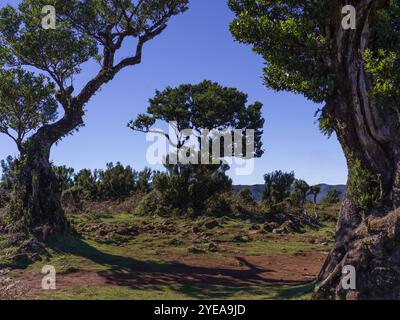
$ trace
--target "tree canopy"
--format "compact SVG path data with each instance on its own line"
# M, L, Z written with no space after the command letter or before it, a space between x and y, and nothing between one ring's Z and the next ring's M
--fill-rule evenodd
M331 0L312 1L308 0L229 0L229 6L236 16L230 27L233 36L240 42L252 45L254 51L265 59L264 78L265 84L272 89L289 91L300 94L317 103L326 102L335 94L338 79L333 68L332 54L335 50L337 43L334 35L336 31L340 29L343 16L341 12L342 7L349 3L345 1ZM366 51L363 52L367 71L372 79L373 94L376 99L384 100L388 106L398 107L400 88L400 78L397 71L399 66L400 58L399 52L400 46L400 2L395 0L374 1L370 10L379 10L375 16ZM357 28L362 31L364 20L360 17L357 21ZM327 120L322 117L326 124Z
M288 197L290 193L290 189L292 185L295 180L295 176L294 172L287 173L280 171L275 171L264 175L265 189L263 195L263 200L266 200L269 204L273 205L278 204L284 200Z
M57 104L54 98L54 85L48 81L48 79L41 75L37 77L34 73L25 71L20 68L15 69L0 70L0 132L5 134L13 139L17 145L19 150L22 150L24 141L29 135L40 127L53 121L57 116Z
M254 154L246 156L254 156L259 157L263 154L261 137L262 137L264 121L261 113L262 105L259 101L247 106L248 95L234 88L224 87L217 83L209 81L204 81L198 84L183 84L176 88L168 87L162 91L156 91L155 97L149 100L148 114L142 114L138 115L137 119L130 122L128 126L136 131L147 132L155 132L152 129L157 120L173 123L176 125L177 149L184 147L187 141L186 137L179 136L181 131L188 129L199 139L204 130L227 130L232 132L236 129L241 131L242 137L246 138L246 129L254 129ZM174 137L170 137L168 133L161 133L172 143Z
M170 18L187 10L188 0L148 0L144 1L118 0L23 0L17 8L7 5L0 10L0 63L8 68L33 68L38 72L46 74L51 80L52 84L47 84L42 76L28 81L32 82L30 90L32 97L35 90L48 96L53 89L54 96L64 109L63 118L58 121L56 126L48 128L53 143L83 124L82 117L84 113L83 107L98 90L101 86L109 81L122 69L140 63L144 44L157 36L165 29ZM97 61L100 65L98 73L82 87L79 93L73 97L73 80L82 70L83 64L89 61ZM41 10L46 5L52 5L56 8L57 27L53 30L43 30L41 22L42 17ZM131 55L117 60L116 55L124 44L131 46ZM16 73L15 78L21 82L32 74L16 71L3 71L5 73ZM33 118L41 112L31 112ZM55 101L50 100L52 109ZM22 88L18 94L24 94ZM52 117L48 120L55 121Z

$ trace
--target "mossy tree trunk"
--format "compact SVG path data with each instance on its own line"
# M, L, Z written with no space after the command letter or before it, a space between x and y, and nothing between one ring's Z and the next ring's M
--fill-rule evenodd
M57 179L52 169L49 159L50 148L40 145L34 145L39 149L34 149L22 154L17 161L16 171L15 187L10 209L10 212L13 218L13 224L11 228L15 231L34 235L45 240L49 235L56 234L62 234L68 231L68 224L64 215L60 200L61 196Z
M83 124L83 118L82 104L78 104L70 99L64 108L65 112L64 116L58 121L53 124L44 126L19 147L20 151L20 156L17 162L15 176L15 186L10 208L13 223L10 229L16 232L21 232L45 239L51 235L63 234L69 231L68 224L61 203L61 192L57 178L54 173L49 159L52 146L62 138Z
M351 31L342 29L338 23L330 31L333 47L329 63L332 67L332 72L336 77L337 90L334 98L327 105L327 113L334 121L334 127L345 154L349 171L348 186L345 199L339 215L335 243L318 277L317 298L346 298L350 299L371 298L400 298L400 220L396 209L400 203L400 129L398 124L399 114L392 108L376 105L371 98L371 84L365 70L363 55L370 37L370 28L379 1L363 0L357 3L357 30ZM341 283L343 266L354 265L356 272L356 290L344 290ZM358 165L371 177L376 177L377 184L371 181L370 186L362 191L366 193L360 196L361 188L357 187L358 174L355 170ZM378 201L368 203L368 207L361 206L364 200L373 198ZM357 186L352 191L351 185ZM377 200L376 194L380 194Z

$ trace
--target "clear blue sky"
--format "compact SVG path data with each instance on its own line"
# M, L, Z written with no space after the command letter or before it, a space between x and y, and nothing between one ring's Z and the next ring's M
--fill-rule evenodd
M264 173L279 169L286 171L295 171L297 177L302 178L311 184L322 183L341 184L346 182L346 166L342 151L335 137L328 139L319 132L314 116L317 106L301 96L285 93L278 93L264 87L261 78L262 74L263 60L252 52L251 48L234 42L228 28L232 15L228 8L225 0L191 0L189 11L173 19L164 33L145 47L143 61L141 65L125 70L99 92L88 104L85 118L86 126L72 136L66 138L53 148L51 158L57 164L71 166L78 170L82 168L104 168L106 163L119 161L126 165L131 164L136 170L147 166L145 151L149 144L145 139L145 135L131 131L125 125L138 114L145 112L148 99L153 96L156 89L162 89L169 85L174 86L184 83L196 83L206 79L216 81L226 86L232 86L249 94L249 102L260 101L264 104L263 114L266 120L263 141L266 152L262 158L256 160L254 175L237 177L231 174L235 184L249 184L262 183ZM16 154L16 148L7 137L0 135L0 159ZM76 89L96 71L96 65L86 65L82 75L74 84ZM0 0L1 5L7 3L16 4L18 0ZM126 47L124 55L130 53Z

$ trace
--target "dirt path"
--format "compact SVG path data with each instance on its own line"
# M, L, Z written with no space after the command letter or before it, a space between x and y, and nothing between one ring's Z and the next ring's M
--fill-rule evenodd
M316 250L299 255L288 254L284 255L270 255L260 256L232 255L226 261L222 259L206 259L200 255L177 255L168 257L168 262L155 268L150 268L146 265L124 266L113 265L106 271L95 271L80 269L72 270L68 273L57 275L57 290L87 287L126 286L143 289L164 285L184 284L189 285L225 285L235 287L240 287L252 285L295 285L313 281L321 267L326 255ZM42 294L41 283L43 275L29 271L13 271L13 278L29 291L28 298L38 297Z

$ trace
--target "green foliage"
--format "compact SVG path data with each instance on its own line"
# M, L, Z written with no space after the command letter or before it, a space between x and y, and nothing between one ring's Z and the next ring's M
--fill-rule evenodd
M242 153L236 156L245 158L250 157L258 157L263 154L261 138L264 121L261 114L262 105L258 102L252 105L247 106L248 96L234 88L225 87L210 81L204 81L196 85L185 84L175 88L168 87L163 91L156 91L155 97L149 100L150 105L147 110L148 114L140 114L136 120L129 122L128 126L136 131L145 132L156 132L164 135L169 142L177 148L177 152L185 152L195 160L188 164L172 164L170 160L171 155L167 156L165 163L167 172L154 175L153 184L160 197L162 204L180 214L198 215L206 213L211 214L227 214L230 210L228 200L224 198L224 194L231 191L232 181L224 174L229 168L219 159L209 159L220 163L209 165L201 164L200 158L196 159L195 151L201 151L204 146L201 135L206 130L226 130L230 135L234 135L234 130L242 130ZM159 120L175 124L177 142L169 134L152 130L152 126ZM255 152L251 155L244 153L248 142L245 129L255 129ZM189 138L180 134L184 130L189 129L197 142L195 146L188 146ZM218 144L221 148L220 159L224 156L222 145L224 142L222 138ZM207 136L212 147L214 139L212 135ZM230 143L229 148L235 148Z
M176 209L171 208L168 204L164 203L164 202L160 193L156 191L152 191L143 197L134 210L134 213L138 215L152 216L155 215L164 216L168 216L175 215L176 211Z
M156 0L138 1L120 0L116 1L100 0L23 0L17 10L10 6L5 6L0 12L0 38L5 46L5 53L13 52L11 56L5 54L4 59L16 64L20 63L33 66L50 74L58 85L64 84L67 79L80 72L82 64L90 60L103 62L119 49L126 40L141 39L142 44L154 36L150 34L155 31L161 33L170 18L187 10L187 0ZM44 30L41 25L41 11L44 5L54 5L57 15L57 26L55 30Z
M379 176L372 173L368 170L364 168L359 160L356 160L352 166L350 170L350 176L348 186L348 190L353 202L358 208L364 212L375 208L379 205L382 198L382 191Z
M399 53L400 47L400 26L398 22L400 19L400 3L395 0L388 0L386 6L381 10L378 13L373 26L374 36L373 46L367 49L364 55L365 63L365 68L371 78L372 86L371 96L378 104L398 109L398 101L400 97L400 77L398 72L400 65L400 57Z
M80 194L80 198L84 200L94 200L99 198L98 189L98 171L96 170L92 173L91 169L81 169L74 177L74 187L76 191Z
M242 157L250 157L254 156L259 157L263 154L261 138L263 131L264 120L261 113L262 104L258 102L246 107L248 96L234 88L223 87L217 83L209 81L204 81L196 85L188 84L181 85L176 88L167 87L163 92L156 91L155 97L149 100L150 105L147 110L148 115L140 114L136 120L129 122L128 126L136 131L145 132L151 131L151 127L159 120L167 122L175 122L177 133L187 129L192 130L192 134L197 136L206 129L210 131L215 129L232 131L236 129L242 130L243 141L245 141L245 129L255 129L255 150L254 155L245 155L243 150ZM178 149L182 148L188 141L184 136L177 143ZM172 138L168 134L164 134L169 141L173 144Z
M70 188L74 185L73 174L74 176L74 170L73 168L69 168L65 166L53 166L53 170L56 176L59 183L59 190L62 192Z
M150 182L153 172L147 168L139 172L133 169L129 166L125 167L119 162L114 165L113 163L108 163L106 170L96 170L92 171L88 169L84 169L78 172L74 177L74 192L77 192L82 200L121 200L128 197L135 192L150 192Z
M233 214L237 216L244 215L255 216L259 215L261 211L258 206L257 202L254 199L250 189L246 188L244 188L231 199L231 209Z
M125 167L118 162L118 164L108 163L106 170L97 170L83 169L73 175L73 170L62 168L65 177L64 180L70 188L64 189L64 197L77 202L84 200L89 201L97 201L122 200L128 197L133 193L137 192L146 193L150 192L150 183L153 173L150 169L146 168L139 172L133 169L129 166Z
M230 29L234 37L240 42L252 45L255 52L263 56L267 63L264 71L266 85L276 90L286 90L302 94L311 100L317 102L323 102L332 91L332 81L327 67L325 63L329 50L328 43L321 33L320 27L323 22L330 18L333 0L309 1L278 0L266 1L240 0L230 0L228 4L237 17L231 23Z
M273 206L278 204L285 200L289 196L291 187L295 179L294 172L289 173L285 173L279 170L265 175L264 177L265 185L265 190L263 194L263 200L266 201L269 205Z
M298 207L303 208L306 200L307 195L310 189L310 186L303 180L296 179L293 184L293 190L291 191L290 196L291 204Z
M137 173L136 189L141 192L145 192L146 193L150 191L151 189L150 181L151 181L153 175L153 171L149 168L145 168L145 169Z
M4 208L9 202L11 198L10 190L8 190L4 188L0 185L0 208Z
M231 32L236 40L242 43L250 44L255 52L264 58L266 65L264 70L266 86L278 91L283 90L300 94L317 103L327 102L335 98L336 83L340 78L335 78L334 60L330 59L331 53L337 45L333 30L339 29L341 21L340 5L337 1L327 0L312 1L284 0L229 0L229 7L236 16L230 26ZM399 72L400 58L399 54L400 46L400 2L396 0L388 0L378 11L371 21L371 30L366 52L359 52L364 56L366 63L365 68L368 73L373 88L371 95L383 106L398 107L400 80ZM329 118L326 113L322 113L320 119L321 131L329 135L333 133L334 119ZM337 24L333 29L332 24Z
M383 49L380 49L375 53L370 50L366 50L364 57L366 63L365 67L367 72L371 75L374 80L371 96L379 105L386 105L398 108L398 101L400 97L400 76L398 72L400 65L399 52L387 51Z
M53 131L51 142L55 142L77 129L83 123L80 119L84 113L84 106L97 91L123 69L141 63L143 45L163 32L171 18L187 10L188 0L148 0L144 1L128 0L111 1L107 0L22 0L16 8L10 5L3 6L0 11L0 113L5 116L0 120L0 131L10 136L20 147L25 138L34 134L35 130L52 122L56 116L56 99L64 110L63 121L69 124L56 127L57 134ZM71 84L73 80L82 70L82 65L90 61L100 63L100 69L95 76L82 86L82 90L73 97L74 88ZM56 29L46 30L42 27L42 8L47 5L54 5L56 13ZM132 55L119 60L116 53L129 41L137 46ZM25 71L33 69L35 73Z
M25 71L19 68L4 70L0 68L0 133L5 134L14 140L21 152L23 144L28 135L43 125L47 124L55 119L57 115L57 105L53 97L54 92L54 88L53 84L49 83L48 79L41 75L37 76L34 73Z
M187 165L167 165L168 173L159 173L154 176L153 181L154 189L159 192L162 203L170 207L178 210L181 214L200 215L204 213L207 207L207 201L212 197L227 192L231 192L232 183L231 179L224 174L228 168L226 165Z
M14 185L14 176L15 162L14 164L15 159L11 156L7 156L6 160L2 160L0 161L0 165L2 172L1 178L0 181L0 187L4 189L5 190L12 190Z
M231 206L231 197L229 193L216 193L210 197L206 200L205 207L205 212L207 215L220 217L229 215L232 211Z
M310 193L313 197L313 202L316 206L317 202L317 198L321 191L321 187L318 185L314 185L309 188L309 195Z
M244 203L250 205L256 205L256 201L255 201L251 191L249 188L243 188L245 189L241 189L237 195L238 198Z
M130 166L125 167L118 162L115 166L112 162L107 164L107 169L103 171L99 171L99 190L100 194L103 199L114 199L114 200L128 197L136 188L137 172L133 170Z
M340 202L340 197L341 193L337 190L335 189L331 189L333 190L329 190L323 202L327 204L336 204Z
M64 84L68 78L81 71L80 65L92 58L97 54L97 49L96 42L85 33L77 30L73 24L66 20L63 15L67 9L76 10L73 5L79 1L52 0L50 1L34 0L26 0L21 2L17 10L10 6L4 7L0 12L1 21L0 28L0 35L3 39L9 52L13 53L11 64L20 64L33 66L48 73L58 85ZM57 28L51 31L43 29L41 23L42 16L41 11L44 5L51 5L55 6L57 14Z

